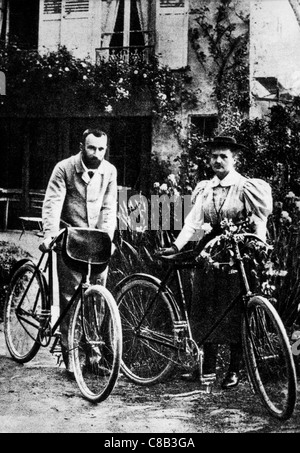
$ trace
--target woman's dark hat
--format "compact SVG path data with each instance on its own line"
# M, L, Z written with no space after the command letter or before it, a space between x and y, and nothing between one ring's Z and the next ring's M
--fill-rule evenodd
M223 147L228 147L229 149L236 150L247 150L247 147L243 145L236 142L235 138L227 136L217 136L210 140L205 142L205 145L212 149Z

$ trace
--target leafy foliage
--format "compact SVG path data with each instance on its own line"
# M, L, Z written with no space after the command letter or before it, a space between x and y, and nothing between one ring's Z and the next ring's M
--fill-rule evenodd
M205 68L208 74L210 82L213 86L213 91L217 106L220 125L221 129L228 129L231 125L235 127L240 120L248 113L249 105L249 15L245 15L243 11L237 9L235 2L219 0L213 12L205 4L191 12L195 15L195 22L199 25L190 31L190 38L199 60Z
M214 4L214 11L204 4L192 11L196 25L190 30L190 41L213 89L212 97L215 102L218 114L218 129L217 133L225 135L240 136L248 117L249 101L249 16L237 9L235 2L220 0ZM205 144L205 137L199 133L195 127L191 126L189 132L189 136L186 140L182 140L183 153L173 160L179 164L180 185L194 187L199 180L208 179L212 176Z
M183 84L187 76L185 70L173 72L167 67L159 65L158 60L154 55L148 62L138 57L127 62L120 58L113 59L95 64L88 59L83 60L76 58L64 47L59 47L57 51L41 54L36 51L29 51L20 49L15 45L0 48L0 70L6 73L7 85L7 96L1 101L2 109L6 108L15 113L46 113L50 109L66 110L83 108L90 104L96 107L98 112L111 113L120 105L134 96L138 90L144 97L150 97L152 104L152 113L167 122L175 123L175 114L180 105L185 102L195 102Z

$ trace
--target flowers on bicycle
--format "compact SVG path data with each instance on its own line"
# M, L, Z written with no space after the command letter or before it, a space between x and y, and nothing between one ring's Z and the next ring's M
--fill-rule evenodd
M212 227L210 223L203 223L203 224L201 228L204 232L204 234L207 234L211 232L213 228Z
M227 232L231 233L235 233L236 232L238 228L231 219L226 218L221 221L220 226L222 230L225 230L225 234Z

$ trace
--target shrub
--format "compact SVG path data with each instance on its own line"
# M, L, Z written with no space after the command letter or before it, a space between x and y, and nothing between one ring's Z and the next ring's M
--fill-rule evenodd
M284 322L287 327L292 327L295 323L299 324L299 313L300 305L299 301L300 295L300 231L299 227L300 221L300 198L290 191L286 195L283 199L283 202L275 202L274 210L272 215L269 219L269 226L270 240L273 246L273 250L271 258L271 267L269 268L270 280L269 294L274 297L276 301L276 307Z
M37 113L41 114L52 110L61 112L64 110L69 112L71 108L81 111L90 103L95 106L100 113L113 113L116 108L140 92L142 97L150 95L153 115L173 124L175 120L175 114L183 102L195 104L196 100L184 87L183 81L187 80L186 70L173 72L166 66L159 65L158 58L154 56L147 62L137 57L127 63L121 58L117 58L107 61L102 61L97 64L92 63L90 59L77 59L64 46L60 47L55 51L42 54L36 51L23 50L13 44L0 48L0 68L7 76L7 96L0 100L0 110L22 114Z

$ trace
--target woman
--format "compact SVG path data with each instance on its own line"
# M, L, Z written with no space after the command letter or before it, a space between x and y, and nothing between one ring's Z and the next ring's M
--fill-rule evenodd
M200 240L204 235L203 225L209 223L216 235L222 220L231 219L234 223L246 218L251 213L251 221L253 221L254 231L262 240L266 239L268 215L272 212L272 197L270 185L259 179L247 179L234 169L240 152L247 149L242 145L238 144L232 137L219 136L206 143L210 149L210 164L215 176L210 180L201 181L194 190L195 202L190 212L186 217L184 227L172 246L161 250L160 254L169 255L178 252L191 240ZM237 270L232 270L227 273L217 270L200 270L195 273L190 317L193 336L195 340L199 342L231 300L239 294L240 282ZM239 384L239 370L242 354L240 332L241 311L238 305L227 317L204 345L204 358L203 371L204 375L215 374L218 344L225 343L230 344L231 356L229 367L226 376L222 383L222 388L226 389L234 387ZM192 373L182 377L188 380L196 380L200 374L197 370Z

